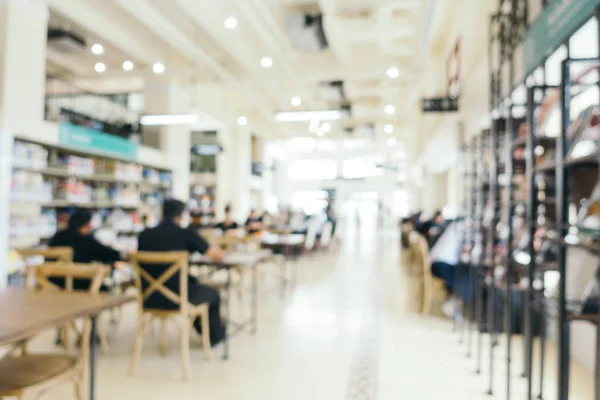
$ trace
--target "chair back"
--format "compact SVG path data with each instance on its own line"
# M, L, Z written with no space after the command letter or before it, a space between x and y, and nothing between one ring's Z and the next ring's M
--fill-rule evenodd
M46 260L56 261L71 262L73 259L73 249L69 247L50 247L46 248L42 248L22 249L17 251L21 256L25 258L32 257L42 257Z
M28 267L27 270L28 280L28 288L33 289L49 290L70 292L74 291L73 284L74 280L85 280L90 281L90 286L88 291L91 293L98 293L104 280L111 273L111 268L107 266L99 264L78 264L66 262L48 262L40 265ZM65 284L64 288L50 281L51 278L64 278Z
M424 277L428 278L432 277L431 270L431 262L429 249L427 241L422 235L417 232L411 232L410 237L411 244L411 248L414 252L416 261L420 267L421 270Z
M308 251L314 250L313 249L315 245L318 227L316 224L310 224L308 228L305 240L305 249Z
M246 252L247 251L258 251L261 249L262 237L258 235L247 235L243 238L242 239L242 243L244 244Z
M73 279L90 280L89 294L97 294L105 278L110 274L111 268L107 266L99 264L76 264L64 262L49 262L40 265L34 266L28 268L28 274L34 277L37 282L36 286L30 286L31 289L42 290L64 291L73 292ZM83 365L87 365L87 361L89 356L89 345L91 333L91 326L90 319L86 317L83 327L80 344L80 356L78 362ZM60 278L64 279L66 283L65 288L60 287L50 281L49 278Z
M330 247L329 246L331 242L333 229L333 224L329 221L328 221L324 224L320 240L320 245L324 248Z
M188 284L189 262L189 253L185 251L179 251L175 252L138 252L129 254L129 259L133 267L136 287L139 293L138 302L141 311L144 309L144 303L153 293L159 293L163 296L179 306L180 312L187 315L188 309ZM179 293L175 292L166 286L166 282L179 272ZM153 268L159 269L162 271L157 279L147 271ZM143 282L146 282L148 286L144 288Z

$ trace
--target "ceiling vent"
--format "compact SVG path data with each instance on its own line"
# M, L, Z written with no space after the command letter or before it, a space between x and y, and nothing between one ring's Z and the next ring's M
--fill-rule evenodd
M311 52L318 52L326 50L329 46L323 26L323 21L322 14L293 14L288 17L286 28L291 40L293 46L296 51L308 53Z
M86 50L86 43L84 38L70 31L59 29L49 29L47 35L47 41L48 47L62 53L78 53Z

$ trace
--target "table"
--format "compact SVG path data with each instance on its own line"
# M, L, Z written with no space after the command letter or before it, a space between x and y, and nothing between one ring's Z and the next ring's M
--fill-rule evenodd
M269 257L273 254L269 251L258 251L254 252L238 252L228 253L223 261L220 262L212 260L204 255L194 254L190 256L190 265L206 265L227 270L227 276L226 284L227 300L225 304L225 319L228 324L234 325L237 329L237 333L241 332L249 325L253 334L255 334L257 329L258 288L257 269L257 265ZM251 314L250 321L234 322L230 317L231 279L231 270L234 268L250 268L252 271L252 296ZM229 340L234 334L228 328L224 340L224 350L223 359L229 359Z
M136 299L128 296L114 296L107 294L93 294L77 292L29 291L24 289L12 288L0 288L0 346L17 342L35 335L44 330L62 326L75 319L80 318L91 317L90 364L89 377L90 390L89 395L91 400L95 399L96 353L96 318L99 313L105 310L122 305Z
M296 250L305 244L305 235L301 234L280 234L266 233L261 238L261 247L272 250L279 248L283 248L284 263L284 267L286 267L285 261L289 260L291 257L294 261L296 258ZM284 295L290 280L287 275L287 267L281 275L282 291L282 296ZM295 267L294 272L294 276L297 277L297 265L294 264Z

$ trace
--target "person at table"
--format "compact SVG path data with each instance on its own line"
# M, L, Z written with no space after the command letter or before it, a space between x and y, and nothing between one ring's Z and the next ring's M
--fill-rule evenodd
M216 230L221 230L223 234L234 233L238 228L239 230L239 225L233 219L231 215L231 211L230 208L226 208L225 215L225 217L223 221L215 225L214 228Z
M262 220L261 218L257 216L256 212L253 208L250 212L249 216L245 223L245 226L249 234L251 234L256 233L264 229L264 225Z
M155 252L187 251L191 253L200 253L215 261L220 261L224 259L225 253L218 247L209 245L207 241L197 233L181 227L183 216L186 210L183 202L175 199L166 199L163 204L163 220L157 227L143 231L140 235L138 241L138 251ZM216 289L200 284L193 277L188 277L188 299L191 304L198 305L209 302L210 337L212 346L218 344L225 336L225 329L220 316L220 295ZM154 292L145 302L146 307L161 309L173 309L179 307L159 292ZM179 273L166 280L165 286L175 292L179 294ZM155 267L150 268L146 271L156 279L170 266L166 265L164 269ZM201 327L199 319L195 319L194 324L197 331L201 333Z
M120 253L116 250L99 242L94 236L91 222L93 217L90 212L86 210L76 210L70 217L68 221L68 225L66 229L58 232L52 237L49 243L49 247L69 247L73 249L73 262L89 264L89 263L96 262L112 266L122 259ZM90 284L89 280L84 280L74 279L73 284L73 290L88 290ZM64 288L64 278L52 278L51 281Z

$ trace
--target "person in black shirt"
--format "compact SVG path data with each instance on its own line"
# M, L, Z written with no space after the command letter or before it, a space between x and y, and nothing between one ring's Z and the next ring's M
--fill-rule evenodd
M139 235L138 246L138 251L157 252L187 251L191 254L198 252L216 261L222 260L225 254L221 249L215 246L210 246L208 242L198 234L188 229L184 229L180 226L185 207L183 202L173 199L166 199L163 204L163 220L157 227L145 230ZM225 330L220 317L220 296L216 289L202 285L193 278L188 276L188 301L195 306L204 303L209 303L210 334L211 344L215 345L225 337ZM169 309L175 309L180 307L158 292L154 292L144 303L148 308ZM165 286L175 292L179 294L179 273L166 280ZM158 278L169 266L168 265L163 269L154 266L146 271L155 278ZM193 324L199 333L201 331L200 320L196 319ZM147 282L143 283L147 287Z
M231 231L239 229L239 225L234 221L233 220L231 216L231 210L228 208L226 208L224 221L219 223L215 225L214 229L220 229L224 234L228 232L229 231Z
M115 262L120 261L121 257L119 252L109 247L102 244L94 238L91 223L91 212L84 210L76 210L71 216L69 220L67 229L56 233L51 239L49 245L51 247L69 247L73 249L73 261L76 263L87 263L98 262L113 266ZM90 283L88 280L79 280L75 279L73 283L74 290L88 290ZM53 282L64 288L64 278L53 278Z
M245 226L248 231L249 235L260 231L264 228L264 224L263 223L262 218L258 217L254 209L253 208L250 212L249 216L245 223Z

